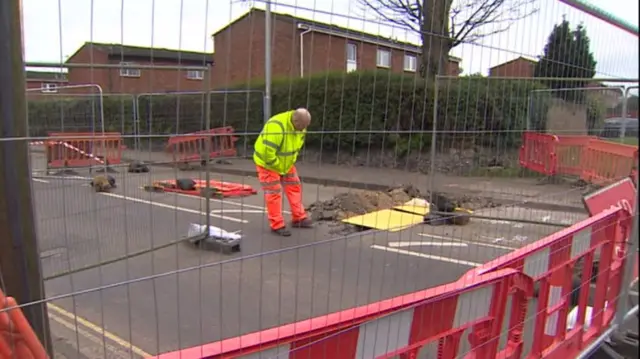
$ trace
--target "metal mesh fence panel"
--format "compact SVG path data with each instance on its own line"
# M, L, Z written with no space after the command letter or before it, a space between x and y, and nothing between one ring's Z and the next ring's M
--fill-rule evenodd
M39 341L51 357L74 358L279 357L374 358L389 357L452 358L473 354L478 358L543 356L553 340L578 340L564 329L575 309L582 312L571 325L581 327L591 307L592 329L600 335L621 319L623 289L638 282L631 268L637 243L622 247L632 230L631 179L637 180L637 69L637 36L609 26L568 1L547 0L463 1L205 1L153 1L89 2L73 8L61 1L42 8L56 19L57 35L41 31L35 1L24 1L26 65L30 68L66 68L66 78L26 75L26 135L2 139L2 149L10 154L27 147L30 188L14 187L33 208L33 225L6 210L2 219L32 227L38 242L23 272L42 279L45 296L22 301L15 279L21 267L0 266L2 296L15 296L30 322L44 303L51 330L33 328L40 338L50 334L53 345L44 340L0 341L0 357L23 349L5 343L24 343L37 359ZM610 183L619 183L624 201L595 200L593 212L588 199ZM87 14L84 33L65 13ZM3 248L21 248L13 226ZM585 346L563 346L564 356L576 356ZM23 203L5 190L7 210ZM33 52L36 45L45 46L54 56ZM20 338L31 338L29 328L20 324ZM0 307L0 314L17 313L9 304Z

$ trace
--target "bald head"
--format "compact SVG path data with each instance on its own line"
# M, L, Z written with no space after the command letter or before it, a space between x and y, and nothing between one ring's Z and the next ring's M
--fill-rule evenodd
M306 129L309 125L311 121L311 116L308 110L304 108L299 108L294 111L292 118L292 123L295 129L299 131Z

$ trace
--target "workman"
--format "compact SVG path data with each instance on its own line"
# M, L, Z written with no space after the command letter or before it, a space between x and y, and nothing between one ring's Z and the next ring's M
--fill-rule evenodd
M291 209L292 217L291 226L295 228L313 228L313 223L308 217L302 202L302 186L296 170L295 163L299 153L304 144L306 129L310 125L311 115L307 109L301 108L295 110L284 112L271 117L265 124L254 146L254 153L253 158L256 165L258 177L264 193L269 223L272 231L276 234L284 237L292 235L285 225L282 213L282 192L283 188Z

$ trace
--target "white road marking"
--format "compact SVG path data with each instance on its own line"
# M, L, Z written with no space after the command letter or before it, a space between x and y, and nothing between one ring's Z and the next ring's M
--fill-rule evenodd
M247 213L252 213L263 214L267 212L265 210L245 209L215 209L210 212L212 213L238 213L242 214Z
M457 242L471 244L477 246L507 250L512 251L518 248L513 247L494 244L479 242L459 239L455 238L436 235L425 233L420 233L417 235L424 237L436 239L440 239L444 240Z
M43 183L49 183L49 181L37 178L32 178L33 181Z
M434 260L451 263L469 266L472 267L477 267L483 264L479 263L463 260L452 258L432 255L395 248L377 245L372 245L371 248L385 251L414 256L422 258Z
M245 203L226 200L215 199L211 198L210 201L222 204L226 204L236 206L244 207L258 210L262 210L266 212L266 208L261 206L254 205ZM207 198L178 193L170 192L164 192L164 194L168 194L178 196L185 198L196 199L202 201ZM291 214L290 211L283 210L283 214ZM144 190L144 187L138 187L142 190Z
M150 201L138 198L133 197L129 197L122 195L111 193L100 193L100 194L111 197L130 201L140 203L147 204L163 208L175 210L180 211L187 213L197 214L203 216L207 216L207 213L196 210L191 209L167 204L163 203ZM219 215L211 213L210 216L238 223L250 223L247 220L223 215Z
M387 246L395 248L401 247L422 246L430 246L453 247L467 247L468 244L460 242L437 242L415 241L409 242L389 242Z

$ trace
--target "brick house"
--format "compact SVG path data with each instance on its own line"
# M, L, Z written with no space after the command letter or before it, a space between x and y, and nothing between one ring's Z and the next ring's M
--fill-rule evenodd
M25 74L26 82L26 88L29 94L41 93L45 94L50 93L57 93L60 86L64 86L68 84L67 73L44 71L31 71L27 70Z
M532 59L526 58L521 56L517 58L495 66L489 69L489 76L496 77L518 77L533 78L535 66L537 61Z
M385 68L398 73L414 73L418 69L420 48L413 44L397 41L366 33L337 26L278 13L273 13L272 32L273 37L272 48L272 77L303 77L313 73L328 71L351 71L365 69ZM265 70L265 34L265 10L253 8L212 35L216 65L213 70L216 87L222 87L264 78ZM447 73L456 76L461 72L459 65L460 59L451 57L448 63Z
M68 72L69 83L76 85L81 84L95 84L100 85L104 93L126 93L135 94L149 92L204 91L204 71L168 70L162 69L105 68L69 67ZM86 42L65 62L69 64L117 64L168 65L197 66L213 65L213 57L211 53L194 52L173 50L158 48L150 48L112 44L107 44ZM87 90L84 92L93 92L96 90Z
M489 76L502 77L514 77L533 78L534 74L535 66L537 62L536 60L520 56L517 58L495 66L489 69ZM600 88L602 89L586 90L586 93L595 98L599 98L604 103L607 108L615 107L620 101L621 93L618 89L599 83L593 82L586 85L587 88Z

